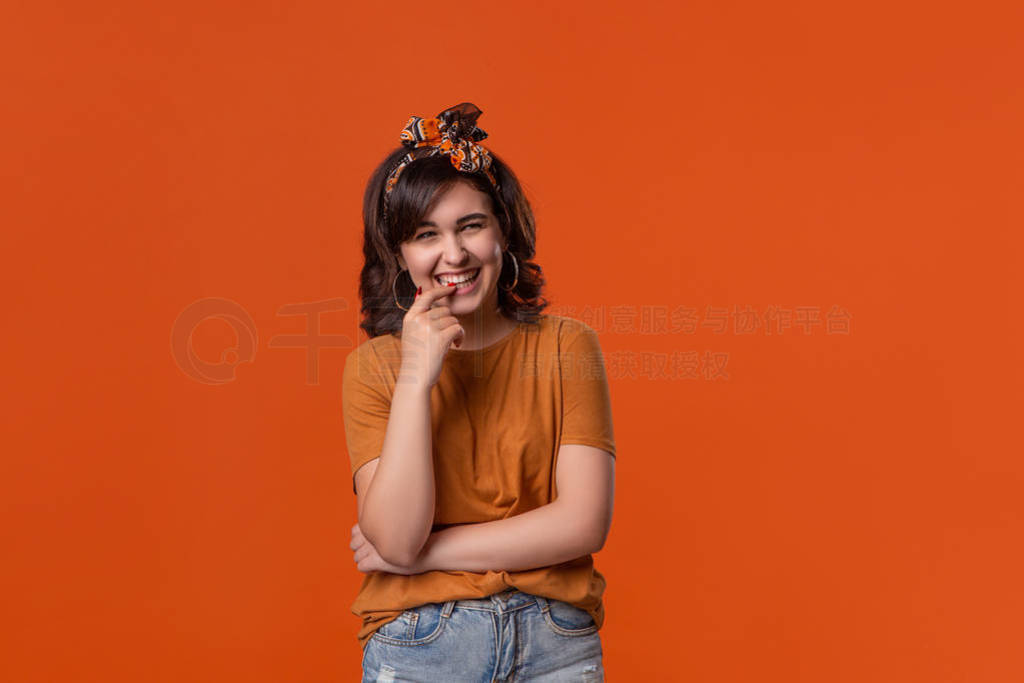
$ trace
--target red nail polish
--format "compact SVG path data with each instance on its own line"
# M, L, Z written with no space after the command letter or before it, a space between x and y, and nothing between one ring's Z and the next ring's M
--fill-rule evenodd
M451 287L455 287L457 286L456 283L448 283L448 286Z
M422 292L422 287L418 287L416 294L416 296L419 296Z

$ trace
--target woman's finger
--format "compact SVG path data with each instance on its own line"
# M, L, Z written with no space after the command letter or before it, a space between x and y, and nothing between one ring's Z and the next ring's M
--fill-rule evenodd
M419 313L430 309L435 301L453 293L456 288L448 286L438 286L423 291L410 306L406 315Z
M439 305L426 312L427 320L433 320L450 314L450 307L447 305Z
M465 330L457 320L453 318L450 325L442 329L443 338L446 342L450 342L455 348L459 348L464 340L465 336Z
M437 324L436 329L443 332L452 325L458 325L459 323L458 319L455 316L449 315L444 317L437 320Z

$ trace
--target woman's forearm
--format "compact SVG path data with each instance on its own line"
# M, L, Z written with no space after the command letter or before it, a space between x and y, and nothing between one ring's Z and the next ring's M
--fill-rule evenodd
M451 571L519 571L558 564L595 552L598 548L592 533L575 520L579 517L557 499L552 503L509 518L488 522L453 526L431 533L419 556L411 563L405 564L416 573L434 570Z
M406 565L414 561L428 538L433 521L435 502L435 484L432 455L430 388L400 374L393 394L390 414L378 464L359 514L359 527L383 559L395 564Z

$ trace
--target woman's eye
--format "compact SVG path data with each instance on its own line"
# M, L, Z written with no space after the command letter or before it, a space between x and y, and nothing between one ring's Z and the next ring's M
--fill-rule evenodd
M415 237L416 241L424 237L434 234L434 231L424 231ZM482 228L484 224L480 223L474 223L463 226L463 229L474 228Z

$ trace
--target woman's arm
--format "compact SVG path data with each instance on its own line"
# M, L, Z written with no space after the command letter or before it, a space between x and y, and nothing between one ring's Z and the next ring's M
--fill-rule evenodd
M562 563L597 551L599 547L581 527L572 509L557 501L512 517L495 521L449 527L431 534L421 553L409 568L413 574L435 570L448 571L520 571Z
M422 551L412 562L390 563L379 556L371 543L367 544L358 525L354 526L351 547L360 572L380 571L403 574L415 574L433 570L450 571L519 571L562 563L598 551L602 548L611 523L614 491L614 459L609 453L593 447L573 444L560 447L556 478L558 497L552 503L509 518L488 522L455 526L431 533Z
M431 390L438 380L443 361L451 344L465 332L455 318L441 310L431 310L434 303L443 304L454 291L454 286L438 286L419 293L403 320L401 343L401 362L391 400L390 411L380 454L374 469L356 473L359 522L363 532L385 560L397 564L411 563L419 554L430 533L435 508L435 483L432 454Z
M393 563L383 558L363 535L358 524L352 530L351 548L359 571L367 573L376 571L407 575L435 571L520 571L562 563L597 551L600 547L588 542L587 536L579 530L578 518L570 508L557 501L516 516L496 521L454 526L431 533L419 556L413 562Z
M585 445L567 444L560 447L556 468L557 498L551 503L515 516L490 522L454 526L432 533L421 553L411 565L415 573L433 570L500 571L518 571L557 564L599 551L603 546L611 524L614 493L614 457L603 450Z
M416 557L430 533L435 506L435 484L432 457L432 443L430 405L430 387L416 382L398 381L392 397L391 408L380 457L362 468L356 474L359 525L362 532L387 562L405 566Z

